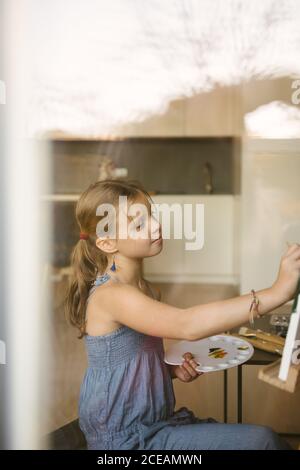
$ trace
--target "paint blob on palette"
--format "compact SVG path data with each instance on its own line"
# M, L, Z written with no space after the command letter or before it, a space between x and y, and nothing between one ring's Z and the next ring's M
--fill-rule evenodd
M243 339L228 335L217 335L196 341L180 341L173 344L166 351L164 360L168 364L175 365L179 365L183 363L183 354L190 351L193 355L195 360L198 364L197 370L200 372L211 372L231 368L248 361L254 353L254 349L252 345Z

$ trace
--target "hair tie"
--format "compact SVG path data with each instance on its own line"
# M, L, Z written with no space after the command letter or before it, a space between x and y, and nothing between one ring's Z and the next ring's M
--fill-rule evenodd
M90 236L86 233L82 232L80 232L79 238L83 240L87 240L89 237Z

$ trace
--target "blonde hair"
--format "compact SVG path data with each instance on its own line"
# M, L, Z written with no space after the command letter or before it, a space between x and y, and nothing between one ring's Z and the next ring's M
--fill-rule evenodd
M127 180L107 179L95 183L89 186L87 190L83 192L77 203L75 213L80 232L88 234L88 239L79 239L72 252L71 257L71 263L72 273L65 301L65 314L70 324L78 328L80 333L78 337L80 339L86 335L86 321L85 317L86 305L90 288L98 273L101 274L106 270L108 263L107 255L96 246L96 241L97 237L96 230L98 224L102 217L96 215L97 207L101 204L112 204L117 209L119 201L119 196L127 196L129 202L133 202L141 196L151 202L152 200L149 194L137 180Z

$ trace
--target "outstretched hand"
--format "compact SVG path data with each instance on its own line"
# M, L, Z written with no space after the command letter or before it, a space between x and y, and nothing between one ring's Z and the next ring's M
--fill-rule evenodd
M276 292L280 293L280 298L281 302L285 302L293 299L295 295L297 285L299 281L300 271L300 243L293 243L295 244L290 244L286 252L282 258L281 261L277 279L272 287Z

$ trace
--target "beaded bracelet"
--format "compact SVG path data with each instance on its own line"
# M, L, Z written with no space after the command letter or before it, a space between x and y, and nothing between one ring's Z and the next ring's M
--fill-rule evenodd
M250 317L250 324L253 325L254 323L254 319L253 312L255 311L258 317L260 316L258 310L259 303L259 299L257 297L254 289L252 289L251 292L253 299L249 309Z

